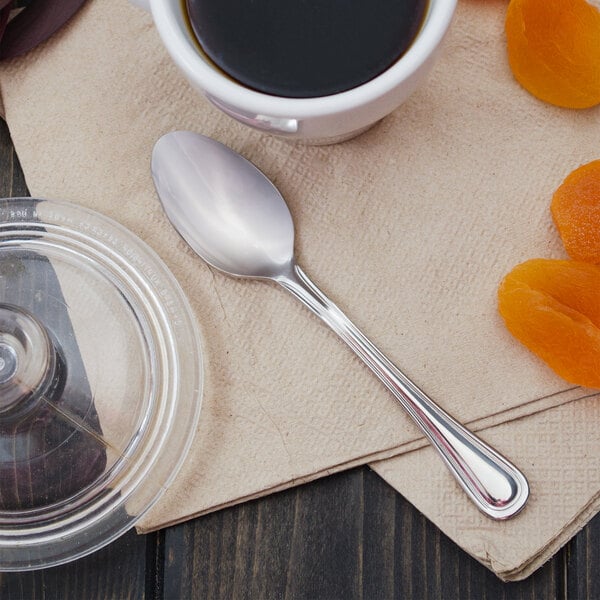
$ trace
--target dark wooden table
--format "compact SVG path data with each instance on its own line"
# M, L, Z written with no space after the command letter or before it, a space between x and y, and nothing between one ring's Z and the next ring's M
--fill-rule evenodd
M63 566L27 573L0 573L0 599L67 599L82 600L135 598L158 599L386 599L540 599L600 599L600 517L595 519L548 563L525 581L506 584L461 550L370 469L363 467L216 513L148 535L139 536L132 531L93 555ZM2 122L0 126L0 196L27 195L27 188L7 130Z

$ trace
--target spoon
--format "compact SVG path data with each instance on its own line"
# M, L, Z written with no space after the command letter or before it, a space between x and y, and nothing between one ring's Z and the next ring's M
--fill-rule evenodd
M528 500L529 488L526 478L515 466L440 408L393 364L310 280L294 260L294 227L287 204L272 182L249 161L219 142L192 132L180 131L167 134L158 140L152 154L152 176L164 210L173 225L190 247L211 266L231 276L272 280L290 292L334 330L377 376L405 409L439 453L458 482L480 510L493 519L507 519L519 512Z

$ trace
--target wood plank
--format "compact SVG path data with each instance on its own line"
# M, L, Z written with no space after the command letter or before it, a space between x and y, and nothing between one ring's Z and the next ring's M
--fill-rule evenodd
M222 511L170 529L166 534L166 557L164 598L325 598L353 597L359 587L361 579L361 565L360 540L362 536L362 472L358 470L342 475L333 476L312 484L293 489Z
M600 596L600 515L596 515L590 522L567 546L567 580L566 584L567 598L575 600L597 600Z
M28 196L28 192L23 173L13 146L8 128L4 121L0 118L0 197Z
M91 555L65 565L31 572L13 573L0 573L0 596L1 600L74 599L98 600L103 599L136 599L146 597L147 576L153 570L146 571L146 555L152 556L154 550L155 536L139 536L132 530L108 546ZM153 591L152 578L148 582Z
M167 530L165 538L166 552L163 598L285 598L294 599L410 598L511 599L515 598L552 600L563 597L564 552L560 554L525 581L505 584L482 565L466 554L367 467L329 477L307 485L212 514Z

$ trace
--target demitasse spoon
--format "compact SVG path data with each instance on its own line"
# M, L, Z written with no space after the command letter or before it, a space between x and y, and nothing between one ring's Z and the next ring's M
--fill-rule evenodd
M493 519L507 519L519 512L528 500L529 488L526 478L516 467L440 408L381 353L349 319L310 280L296 263L294 257L294 227L287 204L270 180L250 162L223 144L195 133L182 131L167 134L156 142L152 157L152 176L165 212L175 228L196 253L210 265L232 276L272 280L290 292L333 329L378 377L405 409L439 453L459 483L481 511Z

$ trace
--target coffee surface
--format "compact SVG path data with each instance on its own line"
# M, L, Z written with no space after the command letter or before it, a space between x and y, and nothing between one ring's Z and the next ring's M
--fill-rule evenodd
M370 80L387 69L408 49L421 27L429 0L185 0L190 24L202 49L215 64L232 78L249 88L269 94L288 97L313 97L333 94L353 88Z

